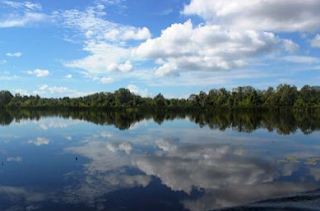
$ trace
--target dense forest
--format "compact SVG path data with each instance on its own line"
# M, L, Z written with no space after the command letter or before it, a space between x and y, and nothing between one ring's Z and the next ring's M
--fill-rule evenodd
M0 91L0 107L13 108L68 108L72 109L77 108L180 108L184 109L193 108L268 108L284 107L307 108L320 107L320 87L305 86L299 90L294 86L284 84L280 84L276 89L271 87L266 90L258 90L249 86L239 87L229 91L224 88L211 90L207 93L202 91L198 94L193 94L187 99L166 99L161 93L153 98L139 96L132 93L127 89L122 88L112 93L104 92L77 98L72 98L66 97L57 99L55 98L42 98L39 96L22 96L19 94L13 95L8 91Z

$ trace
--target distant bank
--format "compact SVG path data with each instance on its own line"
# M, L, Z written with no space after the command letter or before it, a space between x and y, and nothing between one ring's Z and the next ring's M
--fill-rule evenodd
M197 108L201 109L210 108L273 108L282 107L305 108L320 108L320 86L305 86L299 90L294 86L282 84L274 88L271 87L265 90L258 90L250 86L246 86L235 88L230 91L224 88L218 89L213 89L208 92L201 91L199 94L191 94L188 99L177 99L179 98L166 99L161 93L154 97L143 97L133 94L127 89L121 88L113 93L103 92L82 97L74 98L65 97L63 98L42 98L39 96L23 96L19 94L14 95L7 91L0 91L0 107L15 108L179 108L187 109L190 108Z

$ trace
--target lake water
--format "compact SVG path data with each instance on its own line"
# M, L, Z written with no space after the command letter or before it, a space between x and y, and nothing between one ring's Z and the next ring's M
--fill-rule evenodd
M318 210L320 206L320 164L320 121L319 114L307 113L294 114L290 112L247 113L249 112L189 113L105 112L96 112L2 111L0 117L0 211L36 210L75 211L89 210L156 211L171 210L175 211L186 210L194 211L223 209L229 210Z

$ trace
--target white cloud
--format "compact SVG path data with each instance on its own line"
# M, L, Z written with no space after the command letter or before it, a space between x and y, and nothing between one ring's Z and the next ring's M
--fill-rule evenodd
M16 9L20 9L22 8L30 10L42 10L42 6L40 4L34 3L27 1L23 2L11 1L3 1L1 2L0 3L1 3L8 6Z
M46 90L49 86L45 84L43 85L38 86L39 88L39 90Z
M97 75L104 74L111 71L121 71L118 64L121 60L125 58L129 58L131 50L120 47L103 42L99 43L93 41L86 44L84 50L90 53L91 55L85 58L69 62L65 62L64 65L68 67L82 69L91 75ZM119 65L125 70L125 66Z
M283 42L284 50L290 53L293 53L298 51L299 49L299 45L292 41L293 40L284 39Z
M50 140L46 138L43 138L39 137L35 140L32 140L28 141L28 144L33 144L37 146L48 145L50 142Z
M8 157L6 160L9 162L21 162L22 160L22 158L20 157Z
M179 74L177 65L174 63L166 63L164 64L155 71L155 75L161 77L169 76L171 77L176 76L180 76L180 74Z
M68 148L64 151L74 154L82 156L89 159L89 162L84 166L85 170L84 180L79 185L67 189L66 194L62 196L63 200L70 199L73 201L74 197L78 198L76 203L85 201L86 203L95 207L97 199L107 194L118 190L136 187L146 187L151 181L151 177L139 173L134 173L127 171L127 167L131 166L131 163L129 155L132 151L133 147L131 143L118 141L114 143L106 142L104 141L100 142L92 140L88 140L85 145ZM101 181L97 183L91 181Z
M316 0L290 0L289 2L286 0L250 0L246 1L232 0L224 1L226 0L192 0L189 5L186 5L183 11L183 14L188 15L197 15L202 17L209 23L218 22L226 26L236 29L264 30L268 31L291 32L295 31L306 32L312 32L318 30L320 26L319 18L320 20L320 1Z
M123 36L123 39L128 40L132 39L133 40L146 40L151 38L151 34L148 28L144 27L142 28L134 31L130 30L125 32Z
M39 202L38 203L43 201L47 199L46 198L45 194L33 191L33 190L25 188L12 187L8 186L0 186L0 194L10 196L10 199L14 201L14 199L21 199L25 201L29 204L34 204L35 202ZM18 209L25 209L23 208L18 206L14 206ZM32 206L28 206L26 210L28 210L28 208L31 208L32 210ZM9 210L11 209L10 207Z
M286 175L287 172L270 163L263 162L257 159L250 159L245 149L233 146L215 144L199 145L195 144L180 146L177 140L158 140L156 143L161 151L165 152L165 156L149 156L137 158L135 163L137 167L148 175L154 175L160 178L163 184L169 187L174 191L183 191L187 193L191 192L193 187L202 188L209 190L222 190L227 187L238 185L244 186L248 185L252 186L272 181L281 175Z
M22 55L22 53L20 52L17 52L13 53L7 53L6 56L11 57L21 57Z
M75 68L82 69L91 76L95 75L95 76L104 74L111 71L127 72L132 70L133 66L130 61L131 55L131 45L127 43L130 40L135 40L139 41L149 39L151 35L150 31L146 27L138 28L109 21L106 18L105 13L101 12L101 3L97 7L88 7L85 11L73 10L69 10L58 13L56 15L62 26L79 31L82 36L84 46L83 50L89 53L89 56L82 59L66 62L64 64L65 66ZM108 5L111 2L103 2Z
M59 87L53 86L55 87L48 87L47 90L49 90L50 93L54 94L61 93L59 94L64 93L68 93L72 92L71 90L66 87Z
M19 27L29 26L30 25L34 23L43 21L47 19L49 17L45 14L40 12L42 10L42 6L39 4L34 3L27 1L23 2L11 1L0 1L0 4L6 8L3 12L3 16L0 16L0 28Z
M56 129L61 128L67 128L71 125L73 124L77 124L77 122L73 122L69 123L71 122L61 121L54 121L48 122L42 121L44 122L39 122L38 124L40 128L44 130L48 130L50 128Z
M104 138L109 138L113 137L113 133L105 131L103 132L102 133L101 131L100 136Z
M132 149L132 145L129 143L108 143L107 146L108 149L113 152L116 152L120 150L120 151L124 151L125 153L129 155L130 154Z
M127 61L123 64L121 64L119 65L115 63L108 65L107 70L107 71L111 72L114 71L125 72L123 73L130 72L133 68L133 67L130 61Z
M320 62L320 59L316 58L317 57L303 56L285 56L287 57L283 57L283 60L294 63L316 63Z
M85 96L93 93L91 92L81 92L76 90L70 89L66 87L50 86L44 84L38 86L38 90L33 91L33 94L41 95L45 95L48 96L48 94L53 95L59 96L63 96L76 97Z
M50 75L50 71L48 70L36 69L33 71L28 71L27 73L31 75L35 75L37 77L46 77Z
M130 61L126 61L124 64L120 64L119 67L119 71L126 73L127 72L131 71L133 68L133 66Z
M130 165L130 162L127 157L118 155L113 151L109 150L114 148L111 147L112 144L104 142L93 141L89 141L86 145L82 146L72 147L65 149L66 152L74 153L75 154L79 154L86 157L90 159L92 161L86 166L89 170L85 173L91 173L111 171L111 170L120 168L121 167ZM118 145L123 144L121 143L117 143Z
M29 12L26 12L26 13L22 15L12 14L8 15L5 20L0 20L0 28L21 27L26 26L33 23L43 21L46 19L46 15L45 14Z
M131 84L127 87L130 91L130 92L143 97L151 97L152 95L148 89L142 89L132 84Z
M310 41L312 42L310 42L312 47L316 48L320 48L320 34L318 34L314 37L315 38Z
M104 84L109 84L114 82L114 79L106 77L104 77L99 80Z
M113 29L109 31L104 34L104 38L111 41L115 41L124 40L124 41L129 40L146 40L150 38L151 38L151 34L148 28L144 27L143 28L135 29L133 28L126 31L121 31L118 29ZM91 36L94 33L91 31L87 31L89 32Z
M72 74L69 74L65 76L67 79L71 79L73 77Z
M18 89L14 91L16 92L15 93L19 94L23 96L28 96L29 95L28 91L22 89Z
M135 54L141 58L160 60L165 62L156 71L156 75L161 76L167 76L178 75L178 70L220 71L244 67L249 59L257 57L269 53L279 51L281 44L281 39L272 33L254 31L250 30L242 31L230 31L225 29L221 26L215 25L199 25L194 27L190 20L182 24L174 24L163 31L160 37L148 40L140 45L135 51ZM291 44L290 49L287 41L287 50L293 51L292 43L288 43Z

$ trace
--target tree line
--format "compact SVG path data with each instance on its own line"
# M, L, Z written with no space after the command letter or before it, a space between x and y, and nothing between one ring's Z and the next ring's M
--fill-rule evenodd
M34 96L23 96L19 94L14 95L8 91L0 91L0 107L15 108L263 108L286 107L305 108L320 107L320 88L307 85L298 90L296 86L292 86L287 84L282 84L275 88L271 87L265 90L259 90L249 86L244 86L235 88L230 91L224 88L218 89L213 89L208 92L201 91L199 94L191 94L188 99L177 99L179 98L166 99L161 93L154 97L142 97L131 92L127 89L121 88L113 93L103 92L90 95L84 97L72 98L67 97L61 98L42 98L38 95Z

